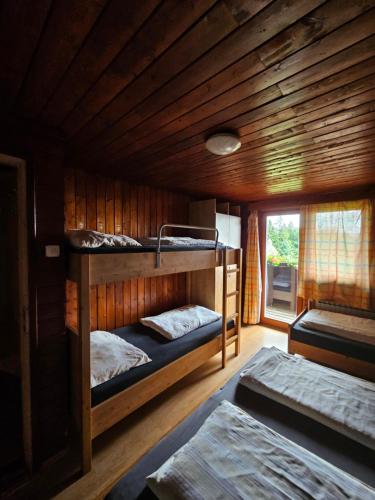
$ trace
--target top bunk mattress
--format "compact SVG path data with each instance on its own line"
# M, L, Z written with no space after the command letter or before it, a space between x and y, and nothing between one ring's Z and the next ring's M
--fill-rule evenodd
M139 323L116 329L112 332L128 342L139 348L146 353L150 357L152 361L136 367L92 388L91 392L92 406L97 405L155 372L163 367L204 344L221 334L221 329L222 321L219 319L172 341L165 338L154 330ZM231 329L234 325L233 320L227 325Z
M70 251L74 253L85 254L97 254L126 253L144 253L151 252L155 253L157 246L155 245L141 245L143 246L131 247L111 247L85 248L79 248L70 247ZM161 252L191 251L214 250L214 247L210 246L199 245L183 246L178 246L160 245ZM224 246L218 246L218 250L225 248Z
M146 237L135 239L127 235L119 234L109 234L87 229L76 229L68 231L67 235L70 249L74 252L87 254L114 253L134 253L155 252L158 247L159 240L158 237ZM223 244L214 240L200 239L188 237L181 237L163 236L160 240L161 245L160 248L163 252L173 251L212 250L226 248Z

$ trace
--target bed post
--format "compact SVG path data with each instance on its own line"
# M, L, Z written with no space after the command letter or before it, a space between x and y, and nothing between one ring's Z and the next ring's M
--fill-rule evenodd
M80 384L80 396L77 403L80 404L80 442L82 453L82 468L85 475L91 468L92 454L91 431L91 393L90 360L90 263L90 255L84 255L81 259L79 278L77 283L78 309L78 326L79 344L78 361L81 375Z
M223 249L223 284L222 307L222 368L226 368L226 362L227 332L227 249Z
M241 343L241 337L242 315L242 269L243 257L242 248L236 250L237 256L237 263L239 270L237 277L237 290L236 303L237 307L238 317L236 318L237 322L236 326L237 340L235 344L235 353L237 357L240 353Z

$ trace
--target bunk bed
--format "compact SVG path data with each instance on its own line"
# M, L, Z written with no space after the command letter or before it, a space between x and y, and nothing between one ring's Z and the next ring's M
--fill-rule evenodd
M375 345L337 334L329 333L326 329L310 328L304 323L304 319L309 311L315 310L333 312L348 315L348 325L352 317L359 317L375 320L375 313L370 311L361 310L324 302L309 300L307 308L303 310L289 326L288 341L288 352L291 354L298 354L302 355L308 359L371 381L375 381Z
M234 342L236 356L240 351L240 329L242 250L219 247L218 243L219 231L215 228L174 224L165 224L160 227L155 246L141 251L140 247L128 248L123 251L119 249L96 249L70 252L68 279L77 284L78 313L78 328L68 327L71 333L72 405L73 409L74 427L80 442L83 474L90 470L92 457L92 440L103 432L172 385L216 354L222 352L222 368L226 365L227 347ZM156 367L144 366L135 368L133 373L127 371L120 384L113 385L105 390L97 389L93 395L90 383L90 286L146 277L151 277L209 269L223 266L223 313L222 320L210 326L208 334L197 330L193 345L181 347L182 342L175 344L180 346L178 354L169 357L165 363L158 362ZM199 247L164 248L161 243L163 231L169 228L194 229L215 231L215 242L213 247L207 249ZM131 337L136 344L138 334L141 343L147 336L152 337L151 333L133 325L118 332L125 339ZM236 312L229 317L227 313L227 299L236 295ZM236 289L228 293L227 278L230 273L236 273ZM189 299L189 282L187 278L187 295ZM134 377L135 370L139 374Z

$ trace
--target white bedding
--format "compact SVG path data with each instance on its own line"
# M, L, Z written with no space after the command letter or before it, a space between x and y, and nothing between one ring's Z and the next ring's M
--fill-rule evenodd
M370 344L375 345L375 320L351 315L316 309L312 309L303 316L299 322L304 327L310 329L332 334L353 340Z
M140 322L144 325L153 329L168 339L173 340L183 336L198 328L213 322L221 318L221 314L215 312L202 306L196 305L187 305L182 307L168 311L152 317L141 318Z
M116 235L104 233L92 230L82 229L68 230L68 236L70 243L73 247L78 249L87 248L112 247L127 247L142 246L137 241L130 237L125 235Z
M227 401L223 401L207 419L194 437L171 457L155 472L147 478L147 484L158 498L164 500L189 499L193 500L256 499L310 499L333 500L348 499L369 500L375 498L375 491L368 486L270 429Z
M91 380L91 386L92 388L123 373L136 366L139 366L151 361L151 360L145 352L116 335L106 331L93 331L90 336Z
M163 246L192 247L196 246L200 247L215 248L215 240L198 239L189 237L171 237L165 236L161 238L161 245ZM158 242L158 237L147 237L145 238L139 238L138 241L143 245L149 245L156 246ZM218 243L218 246L222 246L222 243Z
M375 449L375 384L286 353L273 348L262 348L251 360L249 367L241 373L240 384L294 409L355 440L368 447Z

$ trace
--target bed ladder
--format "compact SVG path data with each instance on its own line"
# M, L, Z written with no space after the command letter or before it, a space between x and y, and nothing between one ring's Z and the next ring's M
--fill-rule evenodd
M223 303L222 326L222 367L225 368L227 359L227 347L234 342L235 344L235 355L238 356L240 352L241 311L241 303L242 271L242 249L223 249ZM235 312L228 315L228 299L233 297L235 297ZM235 273L235 289L228 292L228 280L229 276L233 276ZM229 320L234 320L234 328L228 329L227 324Z

